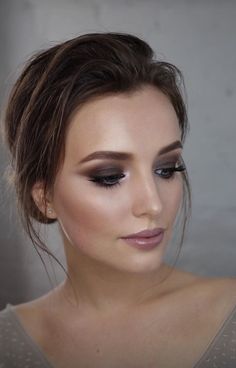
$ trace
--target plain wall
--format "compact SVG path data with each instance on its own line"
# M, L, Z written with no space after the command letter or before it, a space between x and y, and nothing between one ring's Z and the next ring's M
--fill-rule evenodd
M177 267L202 275L219 276L236 276L236 244L235 240L236 218L236 169L235 158L236 124L235 120L236 112L236 2L232 0L201 0L197 1L171 0L123 0L119 1L111 0L41 0L9 0L0 2L0 25L1 59L0 67L1 101L4 101L13 82L21 70L23 62L35 51L83 33L101 31L116 31L132 33L148 41L160 58L174 63L183 71L188 98L188 110L191 129L185 145L184 156L190 173L193 196L193 205L192 218L187 237L181 252ZM0 308L8 302L16 303L34 298L42 294L51 287L44 269L38 256L23 233L15 212L14 195L7 190L3 174L8 162L8 157L5 149L1 147L0 167L1 171L0 228ZM62 246L55 225L48 235L48 246L63 260ZM63 272L57 268L57 281L63 279Z

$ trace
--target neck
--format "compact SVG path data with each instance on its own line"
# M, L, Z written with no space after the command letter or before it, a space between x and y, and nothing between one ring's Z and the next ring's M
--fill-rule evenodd
M76 255L75 252L70 253L66 251L66 255L68 268L68 277L63 285L63 289L68 300L76 307L86 307L86 309L96 312L106 313L130 309L142 304L155 300L166 292L168 287L169 275L171 274L172 268L163 263L155 272L145 273L134 273L121 271L110 267L83 255Z

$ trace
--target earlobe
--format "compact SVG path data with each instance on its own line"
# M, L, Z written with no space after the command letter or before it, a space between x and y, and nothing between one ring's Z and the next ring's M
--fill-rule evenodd
M43 183L35 183L33 187L31 193L33 199L35 203L38 208L43 214L45 216L51 219L56 219L56 214L52 204L50 200L46 197L44 189Z

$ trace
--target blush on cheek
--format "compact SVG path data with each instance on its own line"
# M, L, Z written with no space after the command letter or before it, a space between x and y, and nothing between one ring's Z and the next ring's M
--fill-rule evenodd
M57 212L61 215L58 219L64 234L71 244L78 246L82 249L88 243L94 243L100 239L105 235L114 234L114 228L117 224L117 221L120 216L117 212L117 203L114 203L103 196L94 196L87 193L82 196L78 195L79 198L70 195L64 196L64 198L60 200L60 207Z

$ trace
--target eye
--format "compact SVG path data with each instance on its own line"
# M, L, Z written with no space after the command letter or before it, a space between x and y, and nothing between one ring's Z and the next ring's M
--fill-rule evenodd
M97 185L101 187L109 188L113 188L117 185L120 185L120 180L126 176L122 173L115 173L115 174L103 176L94 176L89 179L89 181L91 181L95 183Z
M166 180L174 178L176 172L182 172L186 169L184 165L180 165L178 166L173 166L160 168L155 170L155 174L156 172L158 176L163 179L167 179Z
M89 181L93 182L97 186L109 189L110 188L111 189L121 184L121 181L126 175L122 172L102 170L99 170L98 173L89 176ZM181 164L180 163L177 167L177 163L167 163L169 164L165 164L165 166L161 168L157 168L157 169L153 171L161 178L165 180L169 180L173 178L174 178L176 172L180 172L185 170L185 166Z

